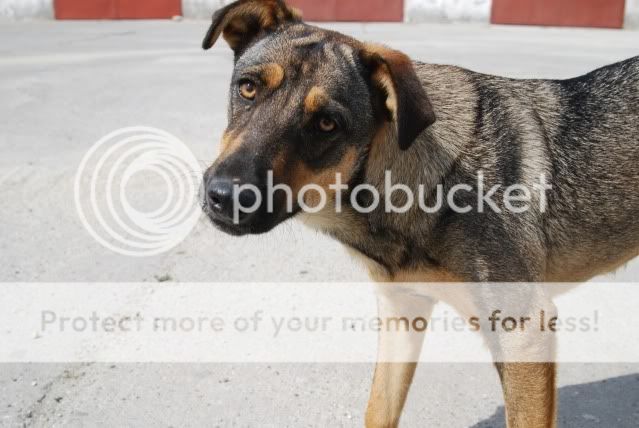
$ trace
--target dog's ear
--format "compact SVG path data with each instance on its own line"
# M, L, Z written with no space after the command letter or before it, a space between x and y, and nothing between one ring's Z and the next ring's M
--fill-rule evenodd
M215 43L221 34L235 52L236 56L245 50L256 39L288 22L301 22L301 13L297 10L288 6L281 0L240 0L232 3L214 13L212 23L203 41L202 45L205 50L210 49Z
M399 146L403 150L407 150L424 130L436 121L434 110L425 90L417 76L410 58L403 53L379 46L373 45L365 45L361 52L361 57L369 76L373 89L380 93L387 119L396 125Z

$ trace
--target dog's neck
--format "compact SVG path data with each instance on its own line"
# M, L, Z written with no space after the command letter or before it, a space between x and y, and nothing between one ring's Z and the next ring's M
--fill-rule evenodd
M377 276L391 277L398 271L413 268L422 268L424 262L437 266L438 262L435 257L430 257L436 227L443 212L426 213L421 209L417 199L420 191L424 196L424 203L430 207L434 206L437 186L442 183L454 166L457 156L445 142L437 140L437 131L435 127L426 131L410 149L405 151L400 150L396 140L396 134L390 124L383 127L373 139L361 182L375 188L380 196L378 208L366 214L354 209L350 202L350 193L342 199L341 212L336 212L335 204L329 204L327 208L316 214L305 214L300 217L304 223L333 237L364 257L369 267ZM406 213L387 212L385 208L386 174L390 174L391 184L402 184L408 186L415 196L415 202ZM403 192L395 192L391 200L396 206L402 206Z

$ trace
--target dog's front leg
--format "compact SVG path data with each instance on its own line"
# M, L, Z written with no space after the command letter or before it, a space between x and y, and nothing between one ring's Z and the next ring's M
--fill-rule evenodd
M424 331L416 331L413 324L406 329L406 320L410 323L418 319L420 323L429 319L435 302L431 299L401 291L382 290L386 288L392 289L392 285L380 286L378 293L378 308L380 323L378 357L370 397L366 414L366 428L398 427L400 417L418 361L424 337Z

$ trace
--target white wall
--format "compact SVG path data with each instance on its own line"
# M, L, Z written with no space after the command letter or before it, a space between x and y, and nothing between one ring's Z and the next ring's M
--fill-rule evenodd
M639 0L626 0L625 25L624 23L625 28L639 29Z
M31 19L52 19L54 15L53 10L53 0L0 0L0 19L10 20Z
M462 21L489 22L492 0L405 0L405 16L407 21L412 22L455 22Z
M182 0L182 11L184 18L201 19L205 18L208 19L212 17L213 12L232 0Z

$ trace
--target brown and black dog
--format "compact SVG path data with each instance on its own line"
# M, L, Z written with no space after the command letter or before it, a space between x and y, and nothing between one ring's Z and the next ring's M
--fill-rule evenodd
M615 269L639 255L639 56L571 80L517 80L480 74L456 67L416 63L402 53L302 23L300 14L280 0L239 0L216 12L203 45L208 50L222 35L236 54L231 88L228 125L219 159L205 172L205 210L217 228L234 235L265 233L294 216L342 242L354 255L366 261L373 278L382 282L578 282ZM551 358L546 362L497 362L503 387L509 427L550 427L556 425L555 366ZM427 212L416 205L401 213L380 208L357 211L348 191L336 201L335 177L339 174L350 190L364 184L384 195L386 172L392 172L394 182L426 190L426 202L434 202L437 185L447 190L464 183L471 190L446 201L438 212ZM416 365L412 362L387 362L395 358L384 356L377 366L366 419L368 427L397 426ZM495 184L533 186L541 175L552 188L545 203L515 215L503 209L481 211L475 189L480 170L488 186ZM256 200L255 192L238 191L237 183L250 184L261 192L267 187L268 170L275 185L286 185L294 196L310 183L328 191L329 205L318 211L306 212L282 190L268 204ZM399 294L380 298L380 312L390 316L408 306L428 315L434 300ZM412 361L421 343L387 343L379 344L406 361ZM233 202L256 206L256 210L233 219ZM371 196L358 194L358 206L371 206ZM460 213L450 207L466 204L471 210ZM303 200L312 205L314 199L308 192ZM401 204L405 196L393 195L394 202ZM527 195L534 202L542 197Z

